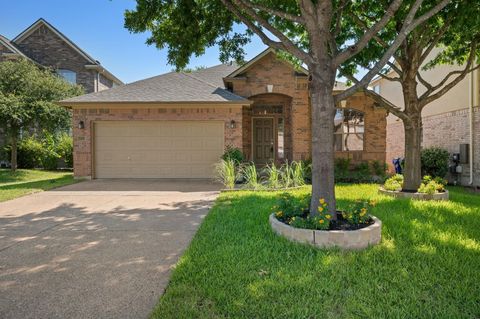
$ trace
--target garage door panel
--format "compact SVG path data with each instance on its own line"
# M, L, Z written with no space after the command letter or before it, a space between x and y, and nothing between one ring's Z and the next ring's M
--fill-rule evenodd
M217 121L103 121L95 123L95 147L94 151L95 161L95 177L100 178L211 178L213 174L213 167L223 152L224 146L224 123Z

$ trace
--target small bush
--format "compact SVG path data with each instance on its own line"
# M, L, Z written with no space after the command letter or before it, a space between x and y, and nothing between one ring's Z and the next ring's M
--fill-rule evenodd
M449 154L447 150L441 148L435 147L423 149L421 153L421 157L422 173L426 175L429 175L433 177L439 177L444 178L448 172L448 168Z
M391 177L386 180L383 186L385 190L394 191L398 191L402 190L403 186L403 176L399 174L397 174Z
M244 161L244 156L241 150L237 148L231 146L227 146L224 153L221 158L222 159L228 161L226 160L231 160L235 162L236 165L238 165Z
M432 179L432 177L428 175L425 175L422 180L422 182L418 190L419 193L433 194L446 191L445 190L445 186L448 182L444 179L439 177Z
M342 217L350 223L355 225L364 224L370 221L371 217L369 215L370 208L376 204L373 202L369 202L358 200L354 203L349 206L347 211L342 213Z
M47 170L56 170L58 165L58 160L61 156L57 151L56 141L53 135L49 133L45 132L44 137L41 141L43 151L41 155L41 159L42 167Z
M372 161L371 165L372 169L374 175L382 177L385 176L386 172L388 168L386 163L375 160L376 161Z
M238 172L237 171L237 167L236 163L232 160L223 160L223 158L220 162L215 165L215 167L216 179L220 182L228 189L233 189L234 187Z
M73 168L73 141L72 137L67 134L63 134L58 138L57 145L57 152L61 157L64 161L66 166L69 168Z
M18 168L22 168L27 169L37 168L42 166L42 159L44 151L43 145L39 140L32 136L28 136L30 137L26 137L19 142L17 148L17 158ZM11 153L11 148L9 148L9 153Z

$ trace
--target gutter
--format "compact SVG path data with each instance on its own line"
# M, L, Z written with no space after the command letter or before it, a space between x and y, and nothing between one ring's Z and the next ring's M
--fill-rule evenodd
M474 157L474 151L473 147L474 139L474 105L476 101L476 91L478 83L477 71L470 72L469 81L469 180L468 185L471 186L473 185L474 177L474 173L473 171L474 167L473 163ZM476 65L474 63L474 68Z

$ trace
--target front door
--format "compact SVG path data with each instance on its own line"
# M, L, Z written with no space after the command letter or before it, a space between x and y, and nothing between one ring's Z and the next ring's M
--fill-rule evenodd
M273 118L253 118L253 161L257 164L266 164L274 160L275 139L274 138L274 123Z

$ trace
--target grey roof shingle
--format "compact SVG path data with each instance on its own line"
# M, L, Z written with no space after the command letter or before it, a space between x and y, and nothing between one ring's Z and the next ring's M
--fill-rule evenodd
M120 86L103 91L75 97L61 101L61 103L94 102L106 103L109 102L223 102L248 101L248 100L232 93L224 88L223 82L222 78L232 72L237 66L233 65L219 65L213 67L190 72L172 72Z

